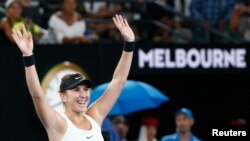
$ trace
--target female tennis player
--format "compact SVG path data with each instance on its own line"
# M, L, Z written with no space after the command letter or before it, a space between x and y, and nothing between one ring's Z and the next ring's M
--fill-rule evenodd
M113 22L121 33L125 41L122 54L119 62L115 70L110 84L104 93L102 97L89 107L87 107L90 97L90 89L92 85L90 81L84 78L79 74L69 74L63 77L60 86L59 93L65 108L65 112L61 114L56 112L50 105L41 87L35 66L35 61L33 51L33 42L32 35L26 31L25 26L23 26L21 31L16 28L13 29L13 33L12 35L16 43L23 54L23 60L25 68L26 81L36 109L36 111L47 132L50 141L102 141L104 140L101 133L101 124L115 103L120 94L127 79L131 65L134 47L135 36L126 19L125 19L120 15L116 15L113 18Z

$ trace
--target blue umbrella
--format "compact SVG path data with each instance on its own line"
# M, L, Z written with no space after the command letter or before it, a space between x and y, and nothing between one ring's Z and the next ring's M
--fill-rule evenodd
M109 115L125 115L134 112L146 109L156 108L157 107L164 102L169 101L169 98L166 96L161 92L152 86L146 83L138 81L128 80L127 81L123 89L121 94L116 103L110 112ZM96 100L103 94L107 87L108 87L109 83L105 83L98 86L92 91L91 96L90 103L94 102Z

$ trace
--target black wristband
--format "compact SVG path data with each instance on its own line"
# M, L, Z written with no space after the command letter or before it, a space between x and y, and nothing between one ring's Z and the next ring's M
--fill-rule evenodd
M135 47L135 42L124 42L123 50L127 52L131 52L134 51Z
M29 67L35 64L35 58L33 53L31 56L23 56L23 62L25 67Z

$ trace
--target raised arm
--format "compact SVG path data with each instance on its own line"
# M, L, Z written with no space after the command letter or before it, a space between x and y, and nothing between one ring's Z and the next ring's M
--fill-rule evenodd
M60 124L63 119L59 116L49 104L47 99L41 87L37 73L34 62L33 47L33 41L31 33L27 32L24 25L23 25L22 29L22 33L18 28L13 29L13 31L12 36L14 40L23 54L23 58L25 67L25 74L28 87L30 93L32 97L36 110L37 113L45 128L49 130L53 130L56 129L57 131L61 131L60 126L64 126L64 123Z
M100 99L95 102L89 109L87 113L89 115L93 118L101 125L103 120L107 115L117 100L120 94L127 79L130 69L132 61L133 53L133 47L135 39L135 38L134 34L132 30L129 26L126 19L125 19L120 15L116 15L113 19L113 21L116 26L121 33L125 41L124 50L122 53L122 55L113 75L112 82L111 80L110 84Z

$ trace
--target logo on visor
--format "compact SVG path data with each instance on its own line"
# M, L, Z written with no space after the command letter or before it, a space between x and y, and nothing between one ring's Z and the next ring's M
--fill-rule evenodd
M81 78L82 77L75 77L75 80L77 80Z

